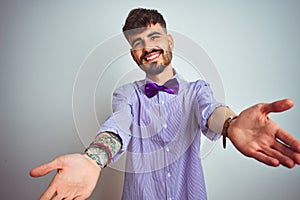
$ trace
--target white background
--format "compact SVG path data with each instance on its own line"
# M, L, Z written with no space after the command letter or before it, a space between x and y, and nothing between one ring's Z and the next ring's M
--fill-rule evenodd
M164 15L169 28L187 36L204 48L214 63L221 76L226 96L226 103L237 112L257 102L267 102L287 97L292 98L295 102L295 107L287 112L270 116L300 140L298 125L300 110L299 80L300 34L300 1L237 1L144 1L140 0L122 1L27 1L5 0L0 2L0 135L0 169L1 184L0 189L1 199L37 199L51 180L53 173L43 178L33 179L28 174L30 169L59 155L76 152L82 152L85 148L78 136L73 119L72 108L72 91L77 71L90 51L98 44L121 32L121 28L128 13L132 8L139 7L156 8ZM288 169L283 167L271 168L242 156L230 145L223 151L220 141L212 153L203 160L209 200L249 200L284 199L295 200L299 199L300 168ZM91 199L119 199L122 191L122 173L107 168L103 173L98 185Z

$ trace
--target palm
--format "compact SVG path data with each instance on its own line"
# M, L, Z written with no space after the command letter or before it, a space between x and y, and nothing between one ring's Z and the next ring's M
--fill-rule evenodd
M268 104L258 104L247 109L242 112L230 128L229 138L238 150L245 155L256 159L266 164L273 166L277 166L281 164L288 167L292 167L296 164L300 164L300 143L288 133L279 127L274 121L270 120L268 116L269 112L280 112L291 108L293 104L291 100L284 100Z
M47 189L43 194L40 199L50 199L54 196L54 199L69 199L67 198L76 199L84 199L88 198L91 194L96 185L98 178L100 174L100 167L95 164L92 160L80 154L72 154L68 155L61 156L48 163L42 165L36 168L31 170L30 175L36 177L42 176L54 170L58 170L52 181Z

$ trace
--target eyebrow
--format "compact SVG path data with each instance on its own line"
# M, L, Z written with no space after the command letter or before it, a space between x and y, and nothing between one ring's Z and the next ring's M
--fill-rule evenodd
M153 32L152 32L146 36L149 38L152 37L154 35L162 35L162 33L155 31ZM133 46L135 42L140 41L138 40L142 40L141 37L137 37L139 38L134 39L131 44Z
M148 38L153 36L154 35L163 35L159 32L155 31L147 35Z

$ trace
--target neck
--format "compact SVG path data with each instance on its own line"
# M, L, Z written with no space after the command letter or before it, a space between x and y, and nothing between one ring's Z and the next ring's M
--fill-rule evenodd
M174 76L172 65L170 63L170 65L166 67L162 73L155 75L146 74L146 77L157 83L162 85L163 84L167 82L169 80Z

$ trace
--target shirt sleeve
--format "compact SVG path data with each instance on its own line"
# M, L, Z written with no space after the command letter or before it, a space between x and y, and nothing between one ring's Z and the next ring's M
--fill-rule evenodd
M213 141L214 141L220 138L221 134L216 133L211 130L207 127L207 122L209 118L215 109L220 106L224 106L224 104L216 101L216 100L213 95L213 93L208 83L202 80L197 80L199 81L195 82L195 86L197 98L199 113L199 117L198 122L202 133L208 138Z
M108 118L101 126L98 132L98 134L104 132L112 132L119 136L121 139L122 145L120 151L112 158L112 162L113 162L117 161L120 157L126 150L131 138L130 128L132 121L132 116L131 109L132 105L129 102L130 97L133 92L134 91L133 86L129 84L115 90L113 94L113 98L112 103L113 112Z

